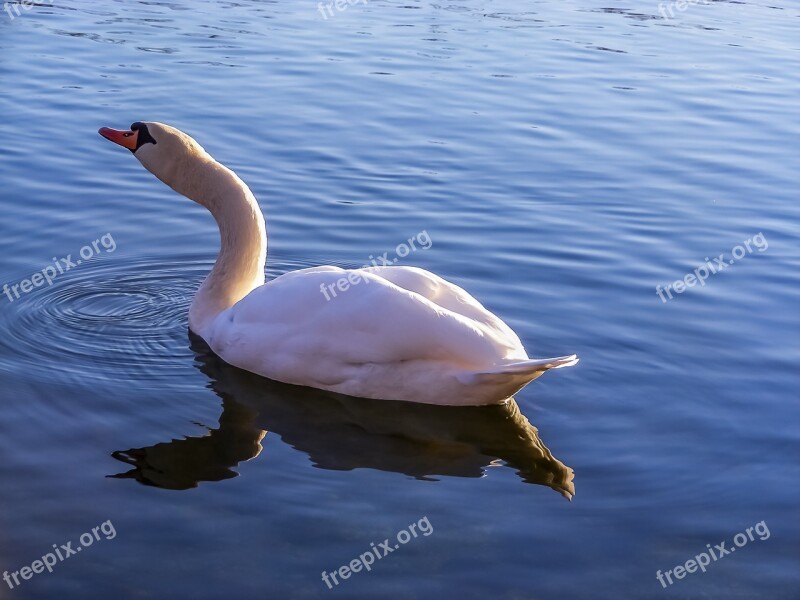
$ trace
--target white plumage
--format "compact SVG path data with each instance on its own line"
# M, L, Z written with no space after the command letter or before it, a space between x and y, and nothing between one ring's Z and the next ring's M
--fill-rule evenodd
M576 364L576 355L538 360L529 359L517 335L502 321L461 288L425 270L413 267L393 266L345 270L330 265L291 272L264 283L266 234L262 213L250 190L233 172L218 163L187 135L161 123L145 123L133 128L155 141L135 148L135 155L145 167L176 191L207 207L218 221L221 237L221 250L215 266L198 291L190 310L190 328L207 342L213 351L228 363L275 380L366 398L400 400L446 405L477 405L501 403L547 370ZM336 284L343 278L350 280L348 290L340 291ZM322 293L332 287L338 293Z

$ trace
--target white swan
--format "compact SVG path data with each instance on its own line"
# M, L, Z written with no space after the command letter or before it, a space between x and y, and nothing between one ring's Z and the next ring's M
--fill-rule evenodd
M172 127L156 122L134 123L127 132L102 127L100 135L132 151L143 166L175 191L208 208L218 223L222 246L213 269L198 290L189 312L189 328L205 340L215 353L230 364L281 382L302 385L359 397L447 405L481 405L502 403L548 369L575 365L577 356L530 360L515 332L462 289L420 268L397 266L351 269L323 266L290 272L265 283L266 233L262 211L250 190L234 172L214 160L194 139ZM335 286L343 276L356 283L330 300L320 291Z

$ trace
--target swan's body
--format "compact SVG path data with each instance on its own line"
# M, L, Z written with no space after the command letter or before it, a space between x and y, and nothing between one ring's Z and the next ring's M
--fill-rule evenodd
M176 129L159 123L136 123L128 133L105 129L100 134L132 150L146 168L176 191L207 207L220 225L221 250L214 268L201 286L190 308L189 325L227 363L272 379L360 397L452 405L500 404L548 369L574 365L576 356L530 360L515 332L462 289L429 272L413 267L392 266L345 270L330 265L291 272L265 283L266 235L263 215L250 190L232 171L218 163L191 138ZM345 291L338 285L343 278L348 284Z

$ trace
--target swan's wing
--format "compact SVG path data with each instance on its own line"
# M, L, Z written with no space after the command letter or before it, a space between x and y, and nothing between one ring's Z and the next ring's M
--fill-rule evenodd
M494 314L489 311L472 296L462 288L448 281L433 273L417 267L403 266L383 266L364 268L359 270L377 275L393 283L399 287L420 295L437 305L479 323L484 327L494 331L500 336L506 339L513 340L521 349L522 345L514 331Z
M282 373L282 381L307 383L310 370L326 386L347 374L348 367L363 369L364 365L382 365L412 361L441 361L466 369L485 367L507 359L527 359L517 337L505 326L499 328L495 321L502 323L459 288L444 289L443 280L425 272L384 273L409 287L402 287L370 269L343 270L331 266L297 271L281 276L256 289L238 303L218 316L207 340L212 349L229 363L261 374ZM436 303L427 297L441 296L443 304ZM471 319L470 314L479 315L483 320ZM442 304L460 309L455 311Z

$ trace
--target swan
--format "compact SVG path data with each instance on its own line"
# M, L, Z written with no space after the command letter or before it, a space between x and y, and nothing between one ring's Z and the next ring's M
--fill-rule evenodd
M209 210L218 224L221 241L217 261L192 300L188 320L190 330L202 338L216 355L229 364L279 382L300 385L363 398L458 406L501 404L547 370L577 364L577 355L530 360L518 336L502 321L461 288L426 270L409 266L380 266L351 269L323 266L289 272L265 283L267 240L263 214L249 187L232 171L215 160L192 137L173 127L157 122L135 122L128 131L101 127L99 135L131 151L143 166L166 185ZM343 276L351 286L334 297L320 292L334 288Z

